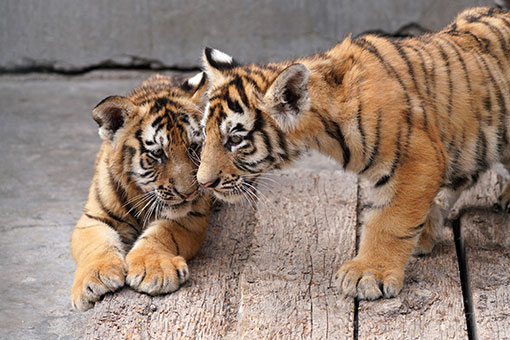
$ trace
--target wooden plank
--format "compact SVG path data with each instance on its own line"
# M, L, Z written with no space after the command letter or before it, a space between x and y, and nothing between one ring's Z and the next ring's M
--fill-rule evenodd
M238 332L234 338L251 339L353 339L354 300L341 295L333 283L333 277L340 265L355 254L355 237L357 190L356 177L340 172L319 172L291 171L282 174L278 179L279 184L267 195L268 201L263 207L260 202L257 211L257 223L254 229L252 253L240 278L241 293Z
M488 209L468 209L461 219L467 256L476 328L480 340L510 339L510 236L510 216L505 213L496 213ZM480 183L466 196L464 204L474 206L491 208L502 190L504 182L501 177L494 172L489 172L480 179Z
M214 217L206 240L199 254L190 264L191 282L174 294L156 297L140 294L128 289L107 296L95 306L87 328L86 339L276 339L301 338L320 339L353 337L353 299L343 297L333 285L333 276L340 264L354 255L357 189L356 179L339 172L323 172L317 175L307 171L293 171L273 176L276 185L256 205L256 213L248 207L236 206L225 206Z
M430 255L411 259L406 269L406 276L402 292L396 298L373 301L360 301L358 312L358 339L467 339L467 332L462 293L455 247L451 228L445 228L442 240L434 249ZM361 199L361 206L369 205L368 189L365 189L366 183L362 183L360 195Z
M108 295L96 305L87 325L85 339L222 339L235 327L239 293L238 284L238 277L243 264L247 260L253 225L254 211L248 207L236 206L225 206L213 216L207 237L200 251L189 265L191 278L189 282L177 292L168 295L153 297L125 289L117 293Z

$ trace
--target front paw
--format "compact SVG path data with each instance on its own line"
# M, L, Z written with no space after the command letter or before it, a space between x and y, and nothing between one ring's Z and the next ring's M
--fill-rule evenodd
M336 275L336 280L337 284L345 295L364 300L374 300L382 297L389 298L397 296L401 290L403 285L404 273L403 269L394 268L383 270L377 269L382 266L372 265L364 261L355 259L345 263L339 270Z
M109 292L112 292L124 286L127 267L121 255L119 254L103 254L100 258L92 261L84 265L80 266L76 269L74 281L71 292L71 300L73 308L83 311L90 309L101 296Z
M126 261L129 267L126 282L135 290L153 295L168 293L175 291L188 279L189 275L188 267L184 258L180 256L174 256L165 252L155 252L154 249L146 249L141 247L133 249L127 256Z

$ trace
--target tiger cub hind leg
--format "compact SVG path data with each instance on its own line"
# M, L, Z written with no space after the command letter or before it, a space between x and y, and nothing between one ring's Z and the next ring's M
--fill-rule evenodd
M507 182L502 192L498 198L498 202L499 208L508 213L510 213L510 181L507 181ZM503 164L506 170L508 171L508 172L510 176L510 159L507 159Z
M174 292L189 279L189 272L186 260L190 258L195 254L205 235L206 229L194 231L188 228L183 224L167 220L158 220L153 223L140 237L126 257L126 262L128 266L128 273L126 279L127 284L137 291L154 295Z
M501 194L498 198L498 204L500 208L508 213L510 213L510 181L508 182L507 182L504 189Z
M443 189L438 192L431 205L430 210L424 223L422 231L417 244L413 251L413 256L420 256L427 255L431 253L436 243L440 240L445 221L451 209L454 205L463 190L461 189L455 191L447 189Z

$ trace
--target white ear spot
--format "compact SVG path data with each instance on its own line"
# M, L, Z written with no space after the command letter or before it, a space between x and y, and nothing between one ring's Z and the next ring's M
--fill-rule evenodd
M211 58L215 61L219 63L226 63L231 64L233 60L233 58L225 53L215 49L212 49L211 56Z
M201 82L204 75L204 72L201 72L192 77L193 78L188 79L188 84L192 87L197 87L200 83Z

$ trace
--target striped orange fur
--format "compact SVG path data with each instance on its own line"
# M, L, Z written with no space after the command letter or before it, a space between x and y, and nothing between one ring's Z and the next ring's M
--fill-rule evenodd
M476 181L479 175L496 162L501 162L510 170L509 133L510 129L510 13L503 10L491 8L472 8L461 13L451 24L441 31L414 38L398 39L373 35L348 38L327 52L304 58L265 65L240 65L229 56L219 51L207 48L204 52L204 66L212 82L204 119L206 136L197 177L199 182L212 189L216 196L226 201L237 201L244 191L250 191L257 176L272 169L280 168L292 162L307 148L313 148L336 159L344 169L358 174L372 182L374 205L363 228L358 256L340 267L337 276L339 285L345 294L363 299L396 296L402 288L405 267L412 253L423 254L431 251L436 240L437 231L461 191ZM502 206L509 208L510 188L508 184L501 198Z
M201 73L178 86L169 76L154 75L145 81L127 97L109 97L100 102L93 111L93 117L99 125L99 134L104 140L95 162L95 172L83 212L74 229L71 242L71 251L77 265L71 295L72 304L76 309L87 310L104 294L122 287L126 283L136 290L151 294L167 293L176 290L189 276L186 261L196 253L205 236L210 209L210 196L198 190L195 176L202 139L199 125L207 82L205 74Z

